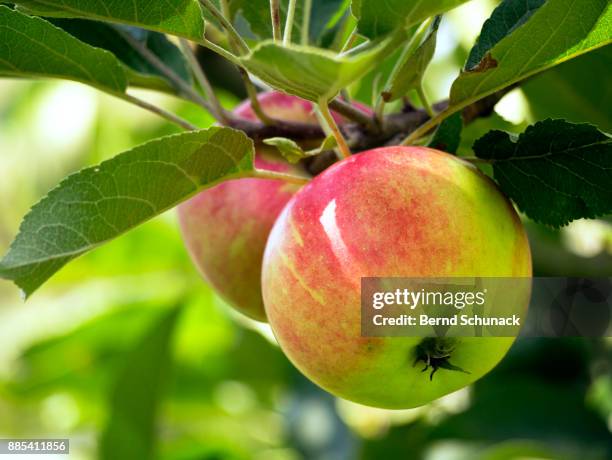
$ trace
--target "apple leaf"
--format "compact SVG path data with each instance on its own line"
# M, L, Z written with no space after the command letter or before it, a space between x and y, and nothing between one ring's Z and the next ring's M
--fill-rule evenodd
M350 0L313 0L313 3L310 20L310 27L309 34L312 42L319 42L324 32L333 28L348 12Z
M476 49L470 56L472 66L463 71L453 84L451 90L451 107L461 108L496 91L577 56L612 42L612 4L605 0L548 0L534 12L527 7L535 3L517 2L524 6L523 14L509 15L503 3L493 15L495 19L485 25ZM514 25L497 26L511 16L517 21ZM474 65L474 61L481 56L480 61ZM506 31L507 35L499 39ZM491 49L486 49L488 45L492 45Z
M284 158L291 163L296 163L303 159L321 154L322 152L333 149L337 147L337 142L334 135L328 135L323 141L319 147L305 152L294 140L282 137L277 137L264 139L264 144L276 147Z
M19 77L56 77L81 82L111 93L123 93L127 86L127 78L123 66L111 53L88 45L42 19L28 16L5 6L0 6L0 76Z
M548 118L565 118L569 121L576 123L588 122L597 126L605 132L612 132L612 119L610 112L612 101L612 46L606 46L560 65L533 78L521 85L521 91L528 98L530 110L536 120L542 120Z
M490 18L485 21L480 34L474 46L471 50L466 63L466 69L474 69L491 49L496 44L526 22L536 10L542 6L546 0L504 0L500 4L493 12Z
M162 34L128 26L115 26L102 22L79 19L70 19L58 18L49 21L87 44L110 51L127 67L126 71L129 85L166 91L173 91L173 82L155 67L150 64L118 31L116 27L121 27L128 33L141 42L155 55L185 81L191 82L191 75L187 63L181 51Z
M422 42L415 47L411 42L402 55L398 64L390 77L386 88L382 94L383 98L387 103L398 99L404 96L411 90L421 87L424 74L434 54L436 46L436 37L441 17L437 16Z
M68 177L32 208L21 224L20 231L6 255L0 262L0 277L13 280L28 296L65 264L82 254L103 244L184 201L202 189L228 178L241 176L253 170L253 143L244 133L229 128L213 127L208 129L160 138L134 148L96 166L85 169Z
M155 457L156 439L156 421L161 398L168 381L168 376L172 366L172 338L180 317L181 308L175 307L163 313L129 353L114 385L110 401L110 415L100 442L100 458L109 460L150 459Z
M239 15L245 19L249 26L251 32L258 38L262 40L268 39L273 37L270 9L270 0L237 0L230 3L233 15ZM325 29L342 15L344 11L348 9L348 0L312 0L309 30L309 38L314 44ZM296 5L295 20L292 32L292 41L300 44L303 22L303 1L298 1ZM285 21L289 0L281 0L280 4L281 16L281 23Z
M293 45L285 46L269 41L262 42L248 55L242 59L244 66L251 72L276 89L317 103L322 98L329 100L336 96L340 90L361 77L372 69L401 43L404 33L398 33L379 42L354 55L340 55L318 48Z
M406 28L419 23L428 18L442 13L458 6L469 0L352 0L351 9L353 14L358 20L358 29L361 34L369 38L374 38L388 34L401 27Z
M197 41L202 39L204 32L204 22L201 8L198 0L166 0L158 2L152 2L148 0L134 0L122 2L112 2L96 0L14 0L13 3L28 13L41 16L56 17L81 18L120 23L180 36Z
M264 144L276 147L281 154L285 159L291 163L296 163L307 156L307 153L294 141L290 139L282 137L275 137L263 140Z
M463 121L461 113L456 113L445 119L445 120L440 124L435 132L433 137L427 146L445 152L455 154L459 147L461 140L461 134L463 127Z
M501 188L527 216L538 222L553 226L560 226L580 218L593 218L612 212L612 138L590 124L573 124L566 121L549 119L530 126L516 139L504 131L492 131L476 141L473 147L477 157L492 163L494 176Z
M337 147L337 141L336 137L332 134L329 134L323 141L320 146L316 149L314 150L318 153L316 154L321 153L327 150L331 150Z

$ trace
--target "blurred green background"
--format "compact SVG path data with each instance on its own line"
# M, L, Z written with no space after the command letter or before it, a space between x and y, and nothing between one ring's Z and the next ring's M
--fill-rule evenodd
M517 342L500 366L473 386L414 410L390 411L368 408L333 398L301 377L278 349L268 328L232 313L199 277L183 247L173 211L68 265L25 304L13 286L0 280L0 437L70 437L72 459L145 459L154 454L163 459L385 459L390 458L439 460L542 458L612 459L612 341L608 339L524 339ZM142 110L75 83L0 80L0 252L5 253L26 210L67 174L110 157L156 136L174 132L174 128ZM468 151L473 140L492 128L520 131L535 120L551 117L590 122L612 132L612 50L610 46L537 77L505 97L491 117L477 121L465 130L460 153ZM528 222L536 275L612 276L612 219L577 221L557 232ZM427 74L427 93L435 100L444 98L480 28L495 2L481 0L468 3L444 17L435 59ZM148 99L171 108L203 128L213 121L193 106L168 97L143 93ZM241 97L225 72L213 72L224 103L231 108ZM369 102L374 76L367 76L352 92ZM203 53L204 65L219 64Z

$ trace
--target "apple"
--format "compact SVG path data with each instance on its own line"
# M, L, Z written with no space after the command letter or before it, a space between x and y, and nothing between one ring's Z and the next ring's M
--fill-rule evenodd
M260 321L266 320L261 291L261 267L265 244L271 228L281 210L299 187L281 181L254 179L238 179L220 184L202 192L179 207L178 212L183 238L193 261L203 276L230 305L247 316ZM271 117L282 120L316 124L317 120L312 103L280 92L266 92L259 95L258 99L265 112ZM257 168L283 172L303 173L298 166L291 165L278 156L274 148L257 144L256 149L255 164ZM248 100L234 110L235 115L248 120L258 120ZM335 115L338 122L343 120Z
M282 349L295 366L313 381L333 394L358 403L384 408L407 408L419 406L471 383L492 369L503 357L513 342L513 337L461 337L449 339L414 337L362 337L361 332L360 282L362 277L519 277L529 279L531 275L531 257L527 238L522 225L511 204L498 190L493 182L472 165L454 156L429 148L395 146L360 153L333 165L301 189L289 202L274 225L265 250L262 278L263 297L269 322ZM529 293L518 297L524 303L516 308L526 311Z

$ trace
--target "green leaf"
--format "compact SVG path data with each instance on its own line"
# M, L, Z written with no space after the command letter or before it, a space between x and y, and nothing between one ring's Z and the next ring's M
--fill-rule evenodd
M231 3L230 7L232 11L232 16L245 20L252 34L258 39L266 39L272 37L272 26L269 0L236 0ZM239 22L236 18L233 22Z
M461 141L461 134L463 127L463 122L461 113L455 113L443 121L438 127L432 139L428 145L429 147L454 154L456 153Z
M327 150L331 150L337 147L337 141L334 135L330 133L323 141L319 148L315 149L320 153Z
M201 9L198 0L162 0L153 3L149 0L136 0L121 2L112 2L97 0L17 0L13 2L29 13L42 16L83 18L120 23L180 36L197 41L202 39L204 32L204 22Z
M333 27L337 25L349 8L350 0L313 0L313 3L310 20L310 31L309 29L310 40L314 43L319 43L325 31L332 29Z
M358 20L358 29L361 34L370 38L374 38L388 34L400 27L407 28L428 18L442 13L458 6L469 0L352 0L351 10L353 14Z
M494 176L503 191L516 203L520 210L536 221L553 226L560 226L580 218L593 218L612 212L612 138L590 124L573 124L566 121L549 119L531 126L515 140L504 131L491 131L475 142L473 148L477 157L490 161L493 165Z
M273 37L270 9L270 0L237 0L230 3L233 15L238 15L246 20L252 33L260 40L268 39ZM322 33L340 19L342 13L348 9L348 0L312 0L312 5L310 18L309 37L312 43L317 43ZM292 31L292 42L300 43L303 20L303 1L298 1L296 6L295 19ZM289 3L288 0L281 0L281 25L283 30Z
M54 77L81 82L111 93L123 93L128 85L124 69L120 63L111 53L88 45L78 40L66 32L39 18L31 17L0 5L0 76L19 77Z
M23 220L19 233L0 264L0 277L12 280L29 296L64 265L78 256L103 244L184 201L202 189L227 178L238 177L253 170L253 143L244 133L229 128L213 127L205 130L160 138L123 153L95 167L85 169L67 178L36 205Z
M534 12L529 19L498 42L489 50L475 67L469 68L461 74L453 84L451 91L451 106L463 107L496 91L584 53L612 42L612 5L606 0L549 0ZM475 55L482 54L483 45L480 45L479 50ZM484 37L479 42L484 43Z
M242 62L249 71L276 89L315 102L322 98L329 100L336 96L340 90L361 77L373 68L400 44L406 34L398 33L393 36L375 44L364 51L354 55L340 55L317 48L293 45L288 47L284 47L271 41L263 42L258 46L247 56L242 58Z
M504 0L493 12L490 18L485 21L480 34L468 57L466 65L466 69L472 69L477 66L493 46L526 22L536 10L544 4L546 0Z
M173 91L173 83L161 72L147 61L123 36L116 28L121 26L115 26L105 23L95 21L79 19L60 19L49 20L54 24L80 40L90 45L110 51L124 64L128 67L127 72L129 84L135 86L168 91ZM186 60L178 47L173 44L161 33L130 27L124 27L124 32L130 34L136 39L140 41L155 55L178 75L186 81L191 83L191 75Z
M160 404L172 365L172 340L181 308L172 308L161 316L141 340L126 357L124 366L115 383L110 402L110 413L100 444L100 459L124 460L141 459L145 460L155 458L156 436L156 421Z
M290 139L281 137L275 137L263 140L264 144L270 145L276 147L285 159L287 159L291 163L296 163L307 156L306 152L294 141Z
M436 37L441 18L439 15L433 22L428 31L426 36L421 43L410 43L402 55L398 64L390 78L385 89L382 94L383 98L386 102L391 102L400 98L407 94L410 90L422 87L422 82L424 74L434 54L436 46ZM417 34L415 37L419 38L421 34Z
M280 137L269 138L264 140L264 144L270 145L276 147L284 158L291 163L296 163L305 158L318 155L327 150L331 150L337 147L337 143L336 138L332 135L328 135L323 141L319 147L311 150L305 151L294 141L288 138Z
M589 122L596 125L605 132L612 132L612 83L612 46L606 46L560 65L529 80L520 87L528 100L530 110L536 120L541 120L547 118L563 118L576 123Z

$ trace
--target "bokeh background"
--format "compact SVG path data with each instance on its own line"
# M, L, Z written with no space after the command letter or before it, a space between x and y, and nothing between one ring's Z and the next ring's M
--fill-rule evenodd
M476 384L423 407L404 411L386 411L364 407L334 398L300 376L276 346L268 328L232 313L200 278L183 248L174 212L170 212L68 265L25 304L12 284L0 280L0 437L59 437L71 439L71 459L115 458L145 459L153 452L161 459L263 459L267 460L424 458L430 460L545 458L612 459L612 341L608 339L519 339L501 365ZM83 86L66 82L0 80L0 252L5 252L27 210L66 175L157 136L173 132L175 128L137 108ZM492 128L521 131L530 123L548 117L591 122L612 133L612 48L608 46L532 79L523 88L506 95L490 118L479 120L465 129L460 153L468 152L473 140ZM527 222L537 275L612 276L612 218L577 222L556 231ZM444 16L435 58L427 74L427 91L433 101L444 98L495 1L472 1ZM228 108L238 103L243 91L230 69L205 52L200 56ZM166 96L141 92L141 96L172 109L204 128L213 122L196 107ZM352 92L368 103L375 78L367 76Z

